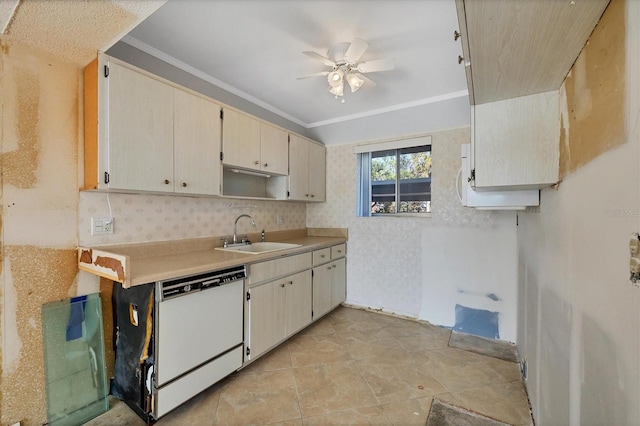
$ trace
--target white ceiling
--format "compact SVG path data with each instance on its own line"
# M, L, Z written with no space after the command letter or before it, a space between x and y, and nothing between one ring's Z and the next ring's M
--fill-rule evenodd
M467 96L464 67L456 62L461 50L460 41L454 42L452 33L458 29L454 0L339 1L219 0L169 0L166 4L134 29L123 41L192 73L307 128L315 127L386 112ZM301 54L308 49L324 55L331 45L341 42L349 42L355 37L363 38L370 46L360 61L391 57L396 59L396 70L366 74L377 83L377 87L365 87L353 94L345 87L345 104L341 103L328 93L328 84L325 77L300 80L296 77L329 69L321 63Z

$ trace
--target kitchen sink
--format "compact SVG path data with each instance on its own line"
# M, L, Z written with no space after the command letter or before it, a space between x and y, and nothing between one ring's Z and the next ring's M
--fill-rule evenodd
M250 254L259 254L281 250L289 249L303 246L300 244L285 243L275 242L257 242L250 244L245 245L230 247L217 247L216 250L229 251Z

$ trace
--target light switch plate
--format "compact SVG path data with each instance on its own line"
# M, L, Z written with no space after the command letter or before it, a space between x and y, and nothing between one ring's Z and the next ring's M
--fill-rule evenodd
M113 234L114 230L114 217L91 217L91 235L109 235Z

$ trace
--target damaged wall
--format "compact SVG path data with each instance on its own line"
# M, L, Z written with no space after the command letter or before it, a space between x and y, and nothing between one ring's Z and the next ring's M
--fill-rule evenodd
M573 70L565 86L573 86L569 99L590 99L588 119L571 121L569 132L571 140L571 174L565 176L558 189L542 190L540 214L520 213L517 235L518 247L519 314L518 346L521 357L527 359L529 376L527 386L537 424L637 424L640 414L640 288L629 281L629 239L640 230L640 81L640 1L613 0L577 62L575 67L587 67L587 75L579 84L576 79L586 70ZM605 99L594 96L600 89L621 81L624 88L612 90ZM622 71L619 60L611 60L609 54L624 52ZM601 78L590 78L589 73L595 69ZM585 157L576 162L576 149ZM619 29L625 29L625 37L620 38Z
M158 8L165 1L133 2L93 2L58 1L54 2L20 2L7 20L8 24L0 38L1 53L0 60L1 123L0 146L2 174L1 191L2 257L0 281L0 424L40 425L47 422L41 313L41 304L78 295L77 244L78 154L80 122L81 70L94 56L98 49L107 48L142 19Z
M2 424L22 421L28 424L42 423L46 418L42 329L40 310L43 303L76 295L75 282L77 273L76 240L77 170L79 73L77 66L18 44L2 42L2 167L3 173L2 194L3 250L3 298L2 417Z

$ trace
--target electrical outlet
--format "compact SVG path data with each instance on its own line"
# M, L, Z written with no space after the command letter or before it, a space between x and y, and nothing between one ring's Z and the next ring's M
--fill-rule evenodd
M284 216L281 214L277 214L276 217L276 224L279 225L283 225L284 223Z
M91 235L109 235L113 234L114 230L114 217L91 217Z

